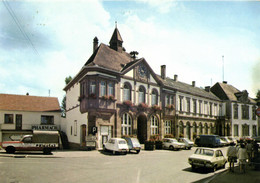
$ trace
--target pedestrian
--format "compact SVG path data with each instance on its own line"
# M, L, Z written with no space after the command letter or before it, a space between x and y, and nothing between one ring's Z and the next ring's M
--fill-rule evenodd
M258 150L259 146L256 140L254 140L253 147L253 158L255 158L255 160L258 156Z
M253 144L251 140L249 141L248 142L246 146L246 150L247 152L249 165L251 165L253 150Z
M237 148L236 148L234 143L231 143L227 151L227 155L229 164L229 170L232 172L234 172L234 163L237 162Z
M240 146L240 147L237 153L237 157L239 160L240 173L245 173L245 171L246 161L248 157L247 152L245 148L245 145L242 143Z

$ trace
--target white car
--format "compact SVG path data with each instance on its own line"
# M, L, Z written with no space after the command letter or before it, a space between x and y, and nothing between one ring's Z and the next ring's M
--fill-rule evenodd
M190 149L194 146L194 142L193 142L187 138L180 138L179 137L178 142L184 143L185 145L185 149Z
M193 170L200 167L205 168L212 169L210 170L216 171L218 167L219 168L225 168L225 165L227 161L223 154L221 150L208 148L197 148L195 152L189 157L188 161L190 165L191 165Z
M128 150L129 150L126 140L121 138L113 138L109 139L107 143L103 144L103 150L106 151L110 151L114 154L119 153L127 154Z
M183 149L185 148L185 144L177 141L175 138L164 138L163 141L163 148L172 150L176 150Z

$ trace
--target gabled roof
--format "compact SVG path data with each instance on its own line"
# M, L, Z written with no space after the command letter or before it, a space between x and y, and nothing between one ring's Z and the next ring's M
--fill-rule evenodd
M218 100L219 102L219 98L211 92L205 91L204 89L187 84L179 81L176 81L168 77L167 76L165 80L163 79L159 76L157 76L161 81L165 87L168 87L175 90L185 93L190 93L188 94L196 95L201 97L205 97L214 100Z
M37 96L21 95L4 94L0 94L0 110L4 110L21 111L41 112L57 112L61 111L58 100L58 98L54 97L41 97Z
M85 64L85 66L96 66L103 67L107 69L113 70L119 72L123 69L125 65L129 63L131 60L131 58L129 54L125 52L120 53L112 49L108 46L102 43L101 43L99 47L96 50Z
M225 83L222 83L218 82L211 88L212 92L213 92L222 100L238 101L240 100L240 96L243 96L246 91L242 91L242 92L233 86L229 84ZM253 98L247 97L250 103L255 103L257 102L252 99Z

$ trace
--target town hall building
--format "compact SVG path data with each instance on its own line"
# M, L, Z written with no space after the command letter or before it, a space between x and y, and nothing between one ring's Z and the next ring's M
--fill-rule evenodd
M102 43L98 43L96 36L93 41L93 53L78 73L64 89L66 92L66 113L67 133L68 139L72 147L82 147L86 146L86 140L90 137L95 138L97 148L102 148L103 144L111 137L136 136L142 144L151 138L163 139L166 136L178 137L182 136L193 140L198 134L219 134L229 136L231 135L231 120L226 117L226 102L224 102L211 91L210 87L201 88L196 86L195 80L190 85L179 81L176 74L173 79L166 77L166 66L162 64L160 75L156 74L149 65L145 58L136 58L138 53L134 51L127 54L123 45L123 40L117 28L116 27L108 45Z

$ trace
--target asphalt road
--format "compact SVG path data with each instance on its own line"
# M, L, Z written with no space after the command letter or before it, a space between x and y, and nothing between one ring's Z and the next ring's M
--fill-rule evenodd
M187 161L189 156L194 152L195 148L191 150L173 151L166 150L142 151L138 154L131 153L127 155L112 155L109 153L100 151L96 151L68 152L62 152L63 156L60 158L41 158L37 157L25 158L0 157L0 183L46 183L50 182L61 183L73 182L78 183L131 183L165 183L172 182L176 183L193 182L209 182L210 179L224 170L224 169L219 170L216 172L208 172L200 171L192 172L191 168ZM226 148L221 148L226 155Z

